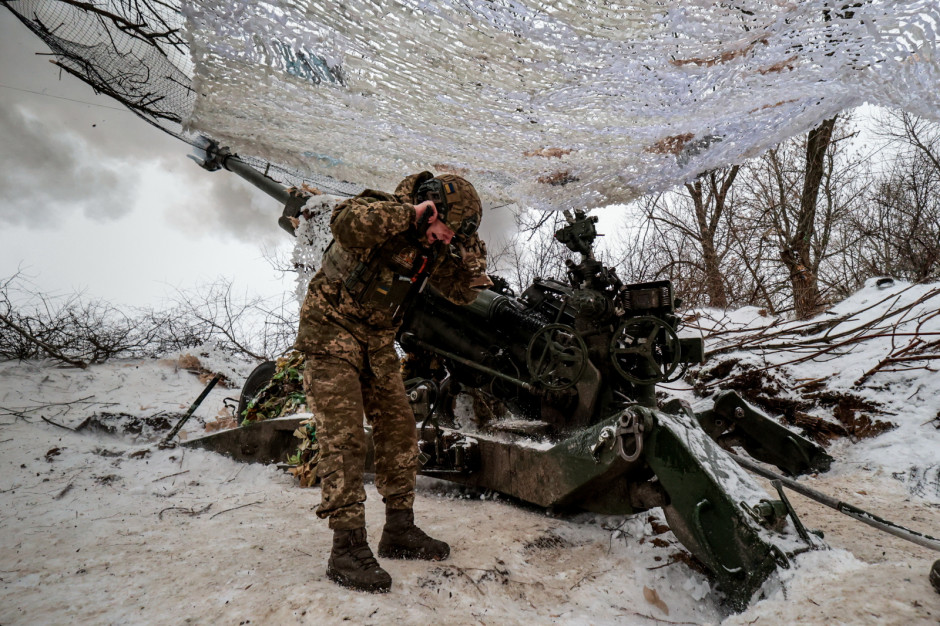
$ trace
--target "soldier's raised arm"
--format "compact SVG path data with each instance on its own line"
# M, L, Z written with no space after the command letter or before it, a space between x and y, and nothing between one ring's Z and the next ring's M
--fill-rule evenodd
M369 248L384 242L394 235L405 231L415 223L416 214L415 207L411 204L400 202L390 194L368 190L358 196L341 203L334 208L330 225L333 236L338 243L347 248Z

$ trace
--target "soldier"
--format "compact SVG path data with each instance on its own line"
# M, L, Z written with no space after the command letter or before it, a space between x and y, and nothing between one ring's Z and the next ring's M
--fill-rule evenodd
M334 537L326 575L340 585L373 592L387 592L392 578L380 567L368 545L365 531L363 475L366 449L362 415L372 424L375 453L375 483L386 507L386 520L378 550L379 557L436 560L447 559L450 549L446 543L429 537L414 524L413 504L418 455L415 419L407 401L394 341L406 305L427 283L458 305L473 302L478 291L492 284L485 273L485 246L476 233L482 214L480 199L470 182L450 173L435 178L429 171L410 176L400 183L394 195L370 189L334 208L330 224L334 238L324 255L321 270L312 278L302 307L296 348L307 355L304 380L308 404L316 414L316 434L322 450L318 469L323 497L316 513L319 518L328 518Z

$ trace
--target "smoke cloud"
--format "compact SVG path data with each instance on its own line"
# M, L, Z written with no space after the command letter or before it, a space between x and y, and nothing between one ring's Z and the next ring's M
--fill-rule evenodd
M479 230L479 233L491 251L503 246L513 237L517 230L515 215L519 209L518 205L501 203L491 206L484 202L483 207L483 215Z
M226 171L206 172L181 155L173 159L161 159L160 168L173 177L177 184L186 191L187 200L174 202L165 207L164 215L171 226L188 234L198 236L214 236L246 242L255 242L266 246L275 245L291 238L276 225L284 206L232 173Z
M121 174L117 163L59 121L37 117L20 105L0 107L0 134L4 139L4 147L0 154L0 186L5 196L0 205L0 223L40 228L54 228L66 212L78 210L94 220L103 221L119 218L130 210L135 188L134 178Z

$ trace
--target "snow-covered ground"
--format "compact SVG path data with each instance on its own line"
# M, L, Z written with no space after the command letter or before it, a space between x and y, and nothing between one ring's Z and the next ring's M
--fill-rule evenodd
M940 554L879 532L795 494L790 497L807 526L824 530L832 550L798 556L795 567L773 578L745 612L729 616L705 577L675 558L682 551L657 510L629 518L590 515L562 516L421 478L416 513L424 529L452 544L452 557L441 563L382 561L395 580L390 594L374 595L345 590L325 579L325 564L332 536L325 523L312 515L320 490L296 488L293 478L272 467L240 464L207 451L184 449L158 450L150 421L140 433L108 434L101 427L74 432L40 419L75 429L91 414L161 415L174 423L205 385L174 360L107 363L83 371L46 362L0 364L0 624L71 623L129 623L324 624L329 623L564 624L781 624L785 623L930 624L940 623L940 598L926 579L931 564ZM830 473L800 479L816 489L933 536L940 536L940 433L933 420L940 408L935 371L913 369L874 375L854 391L883 403L898 428L857 444L841 438L829 450L838 459ZM834 389L847 389L891 349L891 339L874 338L833 356L791 366L800 379L825 378ZM871 285L820 320L862 308L863 301L884 308L917 301L935 287L897 285L884 292ZM223 400L238 390L215 389L186 429L192 434L224 411ZM367 525L374 542L381 531L382 509L377 492L368 486ZM203 363L240 381L246 366L203 357ZM725 315L726 328L760 317L754 310ZM745 357L764 364L795 357L778 352ZM940 330L934 318L920 324L921 334ZM128 425L131 417L101 419L104 425ZM938 298L923 304L936 310Z

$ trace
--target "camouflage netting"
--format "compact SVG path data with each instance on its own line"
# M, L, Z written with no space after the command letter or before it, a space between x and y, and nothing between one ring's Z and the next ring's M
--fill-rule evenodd
M293 435L300 440L294 454L289 457L288 462L289 466L288 471L297 478L301 487L309 487L314 486L318 479L317 470L320 458L320 448L316 438L314 418L308 418L302 422Z
M490 203L517 200L541 208L595 207L664 189L706 170L745 159L842 111L866 102L899 108L937 119L939 5L936 0L786 1L645 0L617 3L601 0L400 0L382 3L370 1L275 0L259 3L206 0L32 0L10 0L3 3L50 45L60 65L176 137L195 144L197 131L223 142L283 183L309 182L327 193L347 196L367 187L391 189L404 173L426 168L467 174Z
M248 403L242 414L238 416L242 426L255 422L307 412L302 373L306 357L301 352L292 352L288 357L277 359L275 373L270 381L263 386ZM312 486L316 480L316 469L319 461L320 451L313 417L303 421L293 435L300 440L296 450L287 460L290 472L298 478L302 487Z
M329 219L335 206L345 198L339 196L323 194L311 196L305 204L295 231L296 238L291 259L293 267L297 274L295 281L295 296L298 303L302 303L307 293L309 283L318 270L327 247L332 239L332 233L329 227Z
M196 100L188 126L223 139L240 150L382 189L391 189L404 173L428 169L464 173L493 201L519 200L540 208L597 207L668 188L703 171L751 157L841 111L867 102L901 108L936 119L940 64L937 57L940 8L936 0L799 1L605 0L402 0L380 3L369 0L272 0L261 3L184 0L183 5L195 68Z
M97 91L113 97L147 122L193 146L201 146L198 135L184 130L182 124L190 114L196 96L192 88L193 67L188 44L183 33L183 18L178 0L4 0L4 5L49 46L59 67L89 84ZM245 160L279 182L293 186L309 183L319 189L346 196L356 195L363 186L339 181L315 172L288 167L254 157L250 151L241 155Z
M242 424L261 421L295 414L306 410L306 399L304 393L302 372L304 364L303 353L293 352L287 357L276 360L276 372L270 381L261 388L239 417Z

